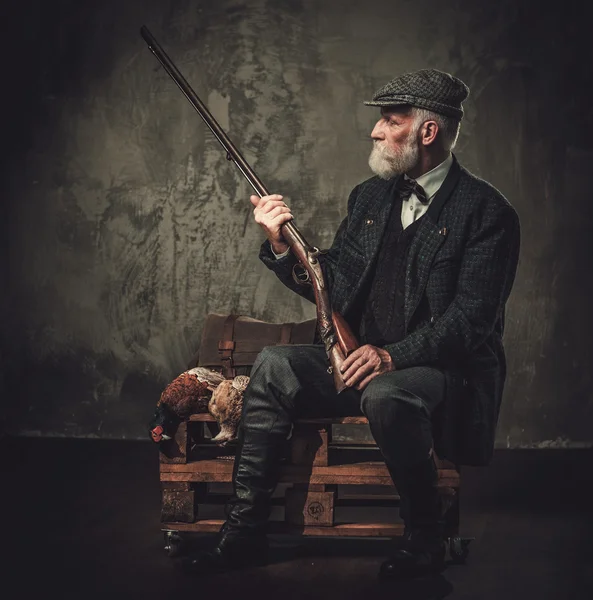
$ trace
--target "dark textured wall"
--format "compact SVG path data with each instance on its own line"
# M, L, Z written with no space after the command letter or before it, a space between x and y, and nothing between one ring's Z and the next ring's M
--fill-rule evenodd
M523 226L522 254L516 285L509 305L507 335L509 375L498 435L499 446L591 446L593 332L591 267L593 262L593 210L590 179L593 119L590 99L592 51L586 16L577 3L563 2L561 15L540 2L468 0L267 1L131 0L23 2L12 4L3 95L7 103L2 169L2 295L0 311L4 331L0 359L4 427L8 432L47 435L144 438L146 422L164 384L184 368L198 343L201 324L207 312L238 312L274 321L312 318L314 307L282 287L256 258L262 235L252 219L248 188L139 37L138 26L147 24L270 188L286 195L301 228L312 243L328 245L345 210L347 195L355 184L368 177L369 134L377 113L360 102L397 73L433 66L459 75L472 89L456 154L463 164L498 187L517 207Z

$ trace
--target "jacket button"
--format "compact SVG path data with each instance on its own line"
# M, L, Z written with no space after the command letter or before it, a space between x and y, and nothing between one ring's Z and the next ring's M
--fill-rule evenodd
M371 219L367 219L366 222L367 225L371 225L373 224L373 220Z
M430 319L430 323L434 323L435 321L434 317L431 317Z

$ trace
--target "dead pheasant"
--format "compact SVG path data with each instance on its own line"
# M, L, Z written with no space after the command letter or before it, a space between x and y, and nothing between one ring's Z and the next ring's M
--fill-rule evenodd
M221 374L202 367L196 367L179 375L163 390L154 415L149 425L151 439L155 442L171 439L174 435L179 423L189 418L191 414L208 412L208 404L214 391L220 383L225 381Z
M236 439L238 427L241 419L243 400L243 394L249 382L249 377L245 376L236 376L233 380L223 380L214 391L208 405L208 409L210 413L217 421L220 426L220 431L212 440L223 447L224 446Z

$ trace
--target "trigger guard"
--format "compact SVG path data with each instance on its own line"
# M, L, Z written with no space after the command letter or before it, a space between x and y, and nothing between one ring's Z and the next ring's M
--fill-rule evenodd
M310 276L307 270L300 264L294 264L292 271L293 280L299 285L310 285L311 281Z

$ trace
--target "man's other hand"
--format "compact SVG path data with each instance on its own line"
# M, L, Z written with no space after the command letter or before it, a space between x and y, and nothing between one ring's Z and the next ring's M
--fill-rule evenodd
M368 344L360 347L354 351L345 359L341 369L344 381L346 385L362 391L375 376L395 370L390 354L386 350Z

